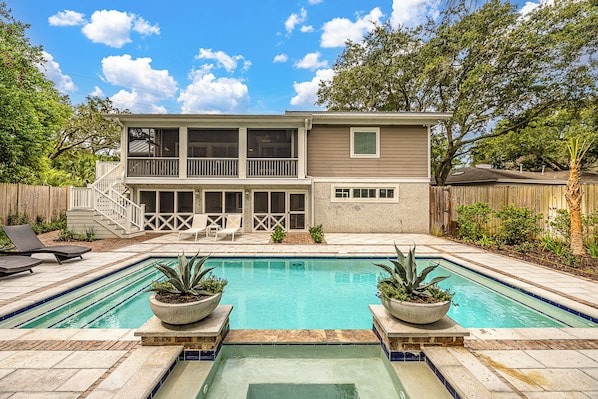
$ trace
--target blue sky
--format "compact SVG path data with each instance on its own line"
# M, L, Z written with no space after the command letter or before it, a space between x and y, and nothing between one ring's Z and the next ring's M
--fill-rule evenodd
M412 26L423 21L426 16L438 16L439 0L301 0L297 1L267 0L258 1L236 0L203 1L195 0L172 0L168 2L152 0L83 1L79 0L5 0L16 20L32 25L26 33L33 45L42 45L46 56L45 73L62 93L69 96L73 104L82 103L87 95L109 97L118 108L126 108L135 113L224 113L279 114L287 110L317 110L315 103L318 81L332 78L332 67L347 39L358 41L377 23L388 21L394 26L401 24ZM535 4L528 2L524 7L528 9Z

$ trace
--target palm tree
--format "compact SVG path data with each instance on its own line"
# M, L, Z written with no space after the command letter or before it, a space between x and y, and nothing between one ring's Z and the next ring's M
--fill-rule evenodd
M571 236L571 250L573 255L585 255L586 251L583 239L583 231L581 215L581 199L583 195L580 184L580 179L581 161L592 143L584 141L580 143L580 138L571 138L567 144L567 148L570 156L570 168L569 177L567 182L565 195L570 212Z

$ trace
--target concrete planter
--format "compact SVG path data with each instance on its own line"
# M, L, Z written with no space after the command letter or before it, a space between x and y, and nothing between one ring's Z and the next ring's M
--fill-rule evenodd
M394 299L385 299L381 297L380 299L382 304L389 313L396 318L403 321L414 324L428 324L433 323L443 318L450 308L451 301L440 302L436 303L417 303L401 301Z
M155 297L155 292L150 297L150 307L155 316L165 323L176 325L192 324L201 320L209 316L218 305L221 299L221 293L194 302L182 303L178 304L159 302Z

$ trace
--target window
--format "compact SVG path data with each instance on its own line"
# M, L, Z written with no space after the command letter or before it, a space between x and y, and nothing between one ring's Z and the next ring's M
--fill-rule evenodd
M350 132L351 136L350 140L351 154L351 158L379 158L380 154L380 147L379 138L380 132L379 128L367 128L351 128Z
M387 187L389 186L380 187L364 186L350 187L332 187L332 195L331 202L398 202L398 187Z
M394 189L392 188L381 188L379 191L379 197L382 198L394 198Z
M346 188L336 188L335 191L335 197L338 198L349 198L350 196L350 189Z
M178 129L131 128L128 129L128 158L143 157L178 157L178 147L179 133Z
M375 189L363 188L355 188L357 189L353 189L353 198L376 198L376 191Z
M248 128L247 133L247 158L293 158L297 157L298 151L298 129L258 129Z
M188 131L188 158L238 158L238 144L239 138L238 129L204 129L190 128Z

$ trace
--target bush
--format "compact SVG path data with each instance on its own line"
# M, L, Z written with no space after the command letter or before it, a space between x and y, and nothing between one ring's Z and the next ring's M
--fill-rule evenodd
M511 204L507 206L503 205L499 211L495 212L495 216L500 220L499 236L506 244L513 245L519 245L525 242L535 241L537 234L542 230L537 223L542 219L542 215L534 215L532 211L528 208L524 207L519 208Z
M324 239L324 233L322 224L320 224L316 226L309 227L309 232L311 236L315 243L322 243Z
M279 224L272 233L271 238L274 243L281 243L284 239L286 237L286 233Z
M457 211L458 215L457 220L457 236L465 240L473 242L481 240L486 234L486 226L493 211L487 203L477 203L472 205L461 205L457 206Z

